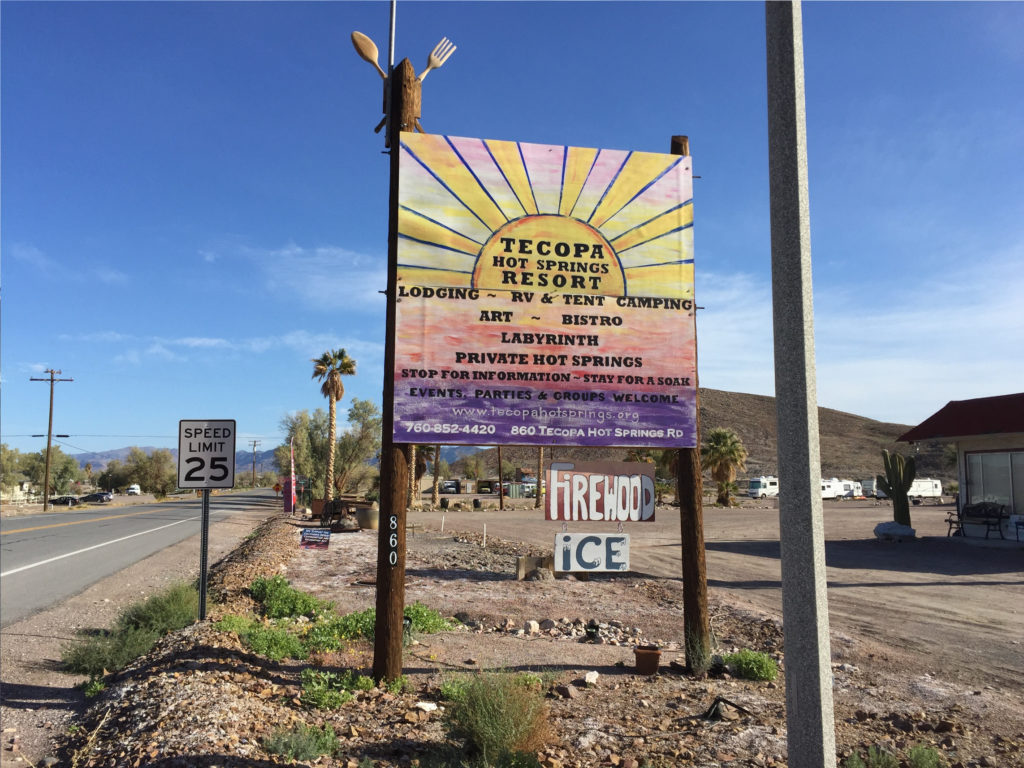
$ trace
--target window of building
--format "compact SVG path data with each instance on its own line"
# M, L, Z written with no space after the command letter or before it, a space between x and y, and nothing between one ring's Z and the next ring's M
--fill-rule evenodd
M985 452L985 453L967 453L967 480L968 486L967 503L992 502L1006 506L1016 514L1024 514L1024 452Z

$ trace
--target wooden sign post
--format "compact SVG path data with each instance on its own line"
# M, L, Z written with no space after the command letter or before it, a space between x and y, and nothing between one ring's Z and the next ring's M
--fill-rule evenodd
M421 86L408 59L403 59L392 71L386 84L388 106L387 143L390 153L388 271L380 478L380 510L373 675L377 681L394 681L402 675L402 646L406 543L407 496L409 488L410 446L393 442L397 279L399 165L401 145L400 135L402 130L412 131L420 114Z

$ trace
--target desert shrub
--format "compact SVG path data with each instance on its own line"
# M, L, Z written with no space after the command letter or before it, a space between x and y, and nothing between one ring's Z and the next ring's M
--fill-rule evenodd
M865 764L858 754L854 752L844 760L842 764L843 768L866 768Z
M339 675L325 670L308 668L302 671L302 699L303 703L318 709L325 709L332 710L338 708L352 699L352 695L343 688Z
M100 677L110 672L120 671L137 658L147 653L161 636L194 622L198 614L198 592L189 585L179 584L128 607L121 613L112 630L82 635L62 649L61 656L66 669L72 672Z
M915 745L907 752L907 764L909 768L944 768L946 762L941 753L932 747L928 747L923 745Z
M102 678L94 676L80 686L84 696L88 699L98 696L102 691L106 689L106 684Z
M305 634L304 643L311 652L322 652L339 649L344 641L365 638L372 638L374 634L375 609L367 610L342 616L332 615L333 616L319 615Z
M470 676L463 674L447 676L443 679L439 687L440 696L445 700L455 702L460 701L465 697L465 693L470 683Z
M463 742L472 755L477 755L490 765L499 760L506 760L515 753L535 751L542 746L549 733L547 706L541 694L524 686L511 675L502 673L487 673L470 677L462 699L453 702L447 713L446 721L450 736Z
M281 618L312 615L318 611L329 609L331 604L292 587L284 577L278 574L270 578L259 577L250 584L250 592L255 600L263 605L265 614L271 618Z
M741 678L752 680L775 680L778 674L778 668L776 662L767 654L747 649L743 649L735 653L723 655L723 662Z
M120 671L137 658L148 652L160 637L156 632L142 629L127 629L110 633L106 631L93 635L83 635L63 648L61 652L62 662L68 671L93 677L100 677L110 672Z
M250 618L232 614L224 616L214 624L215 629L225 632L232 632L240 636L244 636L254 625L254 621Z
M866 768L900 768L900 762L893 754L883 749L873 746L868 748L867 757Z
M279 661L285 658L302 659L306 658L308 654L300 639L286 629L281 627L264 625L253 623L249 630L241 636L244 643L254 652L275 661Z
M332 755L341 746L332 726L317 727L300 724L289 729L279 728L263 741L263 747L270 754L279 755L291 760L312 760L324 755Z
M404 607L404 617L411 619L412 631L427 634L432 634L453 629L452 625L437 611L417 601Z
M198 591L189 584L177 584L160 593L154 595L144 601L132 604L121 613L117 623L118 629L140 629L153 631L161 636L194 623L198 617Z

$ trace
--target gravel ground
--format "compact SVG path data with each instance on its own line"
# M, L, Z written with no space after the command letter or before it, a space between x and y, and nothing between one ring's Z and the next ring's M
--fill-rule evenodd
M303 705L298 675L308 664L368 670L373 651L365 642L304 662L272 663L249 652L234 634L216 631L208 621L166 638L152 653L113 679L84 716L74 718L75 733L59 740L64 764L116 766L270 766L282 761L262 750L262 741L274 727L294 723L330 724L342 739L341 752L316 764L355 767L368 757L378 767L409 765L447 745L439 686L448 675L482 669L533 670L543 674L553 733L538 756L547 768L566 766L786 766L784 682L746 682L722 673L697 679L676 670L682 623L680 580L633 574L578 580L566 578L519 582L513 577L516 554L542 554L544 549L491 535L484 549L481 532L433 529L408 536L406 602L419 601L462 620L459 630L421 637L406 650L404 668L410 684L403 694L369 691L338 710L326 713ZM837 749L841 756L874 745L902 752L916 743L936 746L953 766L1024 766L1024 724L1018 692L947 677L924 658L914 660L876 636L845 629L833 632ZM333 601L340 613L373 606L377 533L336 533L328 551L298 549L299 522L276 518L224 562L211 579L211 595L222 601L210 618L253 607L244 589L254 576L284 573L296 586ZM720 651L744 648L764 651L786 665L778 616L733 599L728 591L711 589L712 624ZM47 689L67 701L47 703L54 716L46 733L68 734L69 718L56 719L56 711L77 713L82 702L52 679ZM660 672L652 677L635 674L632 647L654 641L663 647ZM75 615L71 610L45 634L67 637ZM586 642L585 624L600 623L600 643Z

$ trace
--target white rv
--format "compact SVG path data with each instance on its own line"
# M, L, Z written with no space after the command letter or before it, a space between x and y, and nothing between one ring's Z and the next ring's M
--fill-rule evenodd
M937 498L942 496L942 488L940 480L929 478L920 478L914 480L908 492L908 497L912 499L931 498ZM877 482L878 481L873 479L864 482L864 491L867 496L877 498L888 498Z
M778 478L773 476L763 476L750 479L748 489L748 495L752 498L764 498L777 497L779 494Z
M862 495L862 488L859 482L848 480L841 480L837 478L821 480L821 499L830 499L853 498Z
M881 499L887 497L875 478L871 478L862 482L863 493L869 498L874 498Z
M940 480L929 478L920 478L913 481L911 487L908 491L908 497L913 499L928 498L939 498L942 494L942 489Z

